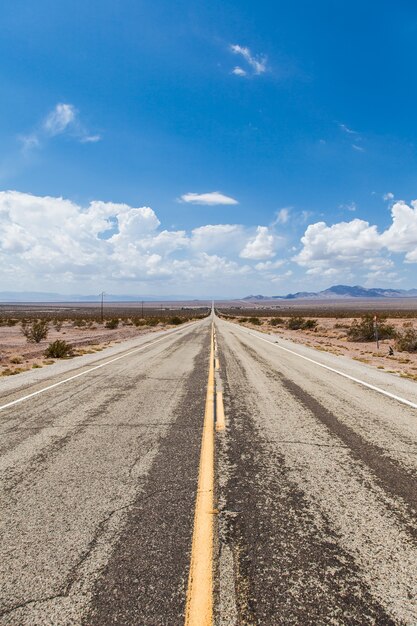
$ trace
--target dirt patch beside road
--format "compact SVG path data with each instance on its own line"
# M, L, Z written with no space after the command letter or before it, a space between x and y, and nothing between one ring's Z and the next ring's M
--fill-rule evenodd
M335 317L317 318L317 327L311 330L307 329L291 330L286 327L287 318L283 318L283 324L278 326L271 325L271 317L259 317L259 324L254 324L248 321L239 324L245 327L267 333L272 333L285 339L314 348L320 351L329 352L338 356L344 356L370 365L382 370L417 381L417 352L411 353L398 351L395 346L395 339L384 339L379 341L379 349L375 342L356 342L348 340L347 332L355 318L339 318ZM393 326L396 331L404 330L404 324L410 324L417 329L417 322L411 322L406 318L387 318L386 323ZM395 354L389 355L390 346ZM236 322L237 318L230 321Z
M44 353L49 344L57 340L64 340L74 348L74 356L78 356L101 350L106 347L122 341L148 333L172 327L170 324L159 324L152 327L146 326L137 328L134 324L121 322L117 328L113 329L105 328L105 324L95 323L81 327L76 327L72 321L64 321L59 331L50 323L47 338L38 343L29 343L22 332L22 328L20 323L10 327L6 326L0 327L0 376L13 375L34 368L43 367L55 361L45 357Z

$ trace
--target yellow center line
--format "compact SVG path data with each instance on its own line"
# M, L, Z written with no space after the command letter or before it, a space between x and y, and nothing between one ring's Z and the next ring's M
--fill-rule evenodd
M221 431L225 430L225 417L223 399L223 392L219 391L216 391L216 431Z
M214 400L215 392L214 369L214 327L212 323L211 336L210 361L203 430L195 511L191 559L186 604L185 626L211 626L213 610L213 535L214 471Z

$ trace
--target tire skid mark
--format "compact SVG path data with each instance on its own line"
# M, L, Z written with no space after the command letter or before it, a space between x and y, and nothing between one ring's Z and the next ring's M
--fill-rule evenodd
M176 416L160 443L159 449L141 492L128 515L125 525L114 547L109 561L98 575L89 612L83 623L87 626L114 624L129 626L133 624L162 625L184 624L186 589L189 571L195 500L198 476L200 446L204 412L205 399L203 391L206 387L209 334L195 358L195 366L184 386L184 390L175 410ZM147 501L152 493L152 502Z
M329 432L343 443L349 450L352 457L366 465L372 473L380 487L388 494L397 498L401 498L409 511L409 518L404 518L400 511L393 508L392 512L400 518L401 525L405 527L414 540L417 540L417 527L413 521L417 513L417 481L415 476L400 465L398 461L387 456L385 450L366 440L358 433L338 419L335 415L298 385L274 369L274 374L282 385L320 422L327 428ZM249 346L242 344L244 348L261 366L270 377L271 365Z
M272 453L257 426L257 399L241 363L231 348L225 347L222 358L223 362L225 393L230 423L222 454L226 462L229 478L223 491L225 541L230 544L234 555L236 575L236 590L240 625L271 624L279 626L300 625L349 624L349 626L394 626L395 622L373 596L352 556L339 545L339 537L324 514L320 513L321 523L317 526L317 518L303 492L290 476L291 470L282 454Z
M121 380L121 385L115 385L116 391L112 391L103 398L100 404L92 409L87 409L80 420L70 426L60 425L56 429L64 432L56 434L43 448L33 455L19 468L5 468L3 476L5 483L3 490L9 496L16 488L26 481L34 482L35 475L38 480L51 464L75 438L82 435L93 426L101 427L100 422L92 422L93 418L104 419L110 413L115 402L122 400L137 389L138 384L146 382L148 378L147 374L136 374L130 383L118 373L116 378ZM39 417L35 416L34 421L41 422L36 428L23 431L23 435L16 445L21 445L33 436L51 428L50 424L56 420L57 416L53 411L60 403L68 401L68 393L60 397ZM164 355L171 356L184 345L185 339L181 337L164 350ZM152 364L160 355L152 354L144 365L148 371L152 371ZM85 391L91 392L91 380L81 382L81 393ZM195 338L197 332L193 331L190 337ZM12 448L6 452L14 451ZM174 382L179 382L177 377ZM113 426L118 427L117 423Z

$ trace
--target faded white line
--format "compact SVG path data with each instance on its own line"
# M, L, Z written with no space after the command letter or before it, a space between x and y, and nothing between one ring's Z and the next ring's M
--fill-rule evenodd
M89 373L104 367L119 360L129 356L135 353L143 350L161 341L175 333L182 331L191 325L184 326L178 329L174 329L166 332L163 337L132 350L109 360L99 365L91 367L84 371L53 384L31 393L1 406L0 407L0 411L9 407L13 406L47 391L64 384Z
M300 354L290 349L284 347L272 341L270 341L252 332L248 331L236 326L241 331L255 337L260 340L265 342L279 349L294 355L304 360L314 364L322 368L337 374L343 377L359 384L408 406L417 409L417 404L410 401L371 384L349 375L334 368L325 365L315 360Z

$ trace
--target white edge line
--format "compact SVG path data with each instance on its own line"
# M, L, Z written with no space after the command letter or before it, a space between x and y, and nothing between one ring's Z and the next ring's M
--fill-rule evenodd
M302 355L290 349L284 347L274 342L268 340L252 332L243 329L237 326L238 329L263 341L270 344L279 349L285 351L314 364L322 368L332 372L368 388L406 405L417 409L417 404L384 390L369 383L363 381L324 364Z
M179 332L192 325L192 323L178 329L174 329L166 332L163 337L161 337L153 341L109 360L99 365L91 367L84 371L53 384L3 405L0 406L0 411L20 403L24 401L70 381L87 374L95 370L99 369L142 350L155 344L161 341L172 334Z

